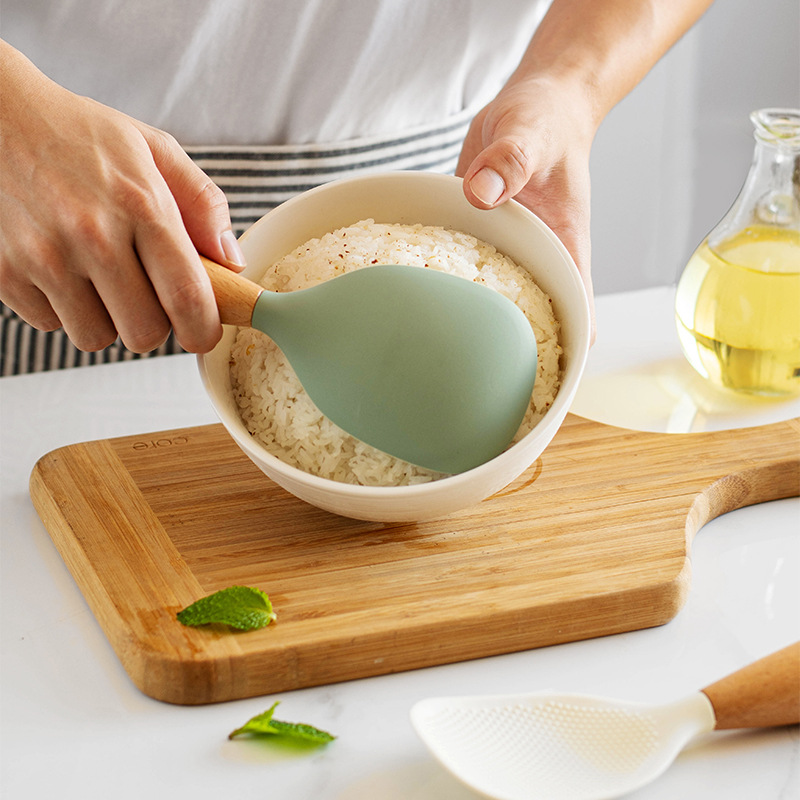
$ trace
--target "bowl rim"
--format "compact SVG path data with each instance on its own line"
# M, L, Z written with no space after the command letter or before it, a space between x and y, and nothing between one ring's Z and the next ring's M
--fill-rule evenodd
M551 406L528 433L497 456L469 470L430 481L397 486L374 486L348 483L314 475L284 461L256 442L237 415L237 428L225 427L240 448L273 467L290 481L304 484L308 489L328 492L335 488L337 493L378 500L385 498L401 499L405 495L418 497L441 491L443 486L453 488L459 483L468 483L480 478L484 472L490 475L495 473L498 461L510 458L509 454L534 436L538 439L547 433L550 427L558 428L567 414L585 366L589 349L590 310L585 287L573 258L558 237L543 220L516 200L512 199L491 211L519 215L530 224L536 226L563 258L571 279L580 289L579 296L582 300L580 316L587 329L579 339L580 351L570 353L568 370L562 370L562 383ZM294 196L268 212L247 229L238 239L244 242L266 218L278 212L289 213L293 206L305 201L309 195L334 191L342 184L403 181L462 181L453 175L408 170L378 173L341 178L320 185ZM197 359L200 376L217 414L224 423L223 412L215 400L216 388L210 378L205 354L198 354Z

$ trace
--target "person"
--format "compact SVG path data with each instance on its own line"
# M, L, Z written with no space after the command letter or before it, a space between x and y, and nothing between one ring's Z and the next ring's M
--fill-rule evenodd
M591 301L589 156L594 135L606 115L710 6L712 0L435 0L315 0L289 4L274 0L193 0L122 2L118 0L5 0L0 41L0 299L3 304L2 374L87 362L87 353L107 360L170 351L208 352L222 331L213 295L197 252L239 271L245 265L236 235L265 211L299 191L352 172L407 168L452 171L463 178L465 196L476 207L487 210L514 197L542 218L561 239L577 263Z

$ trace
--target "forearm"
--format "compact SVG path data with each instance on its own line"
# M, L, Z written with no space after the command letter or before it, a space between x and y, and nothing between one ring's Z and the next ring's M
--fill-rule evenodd
M585 100L595 130L606 115L645 75L666 52L702 15L714 0L554 0L532 40L520 64L509 81L509 85L530 80L554 80L572 89Z

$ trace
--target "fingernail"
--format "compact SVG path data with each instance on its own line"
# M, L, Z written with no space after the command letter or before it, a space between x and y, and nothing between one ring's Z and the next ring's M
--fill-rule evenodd
M473 193L480 201L489 206L494 205L505 191L505 184L502 178L497 172L490 168L484 167L475 174L470 182L470 187Z
M226 230L220 236L220 244L228 264L243 269L246 265L246 261L243 253L236 238L231 230Z

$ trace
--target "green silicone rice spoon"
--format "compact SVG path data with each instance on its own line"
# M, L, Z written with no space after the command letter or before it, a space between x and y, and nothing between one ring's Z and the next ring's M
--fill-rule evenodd
M528 407L536 373L537 349L532 327L518 306L497 292L457 276L423 268L397 265L376 265L350 272L304 290L273 293L217 264L201 257L211 279L223 323L251 327L266 333L281 348L311 399L323 414L349 434L385 452L419 466L446 473L461 473L495 457L509 445Z

